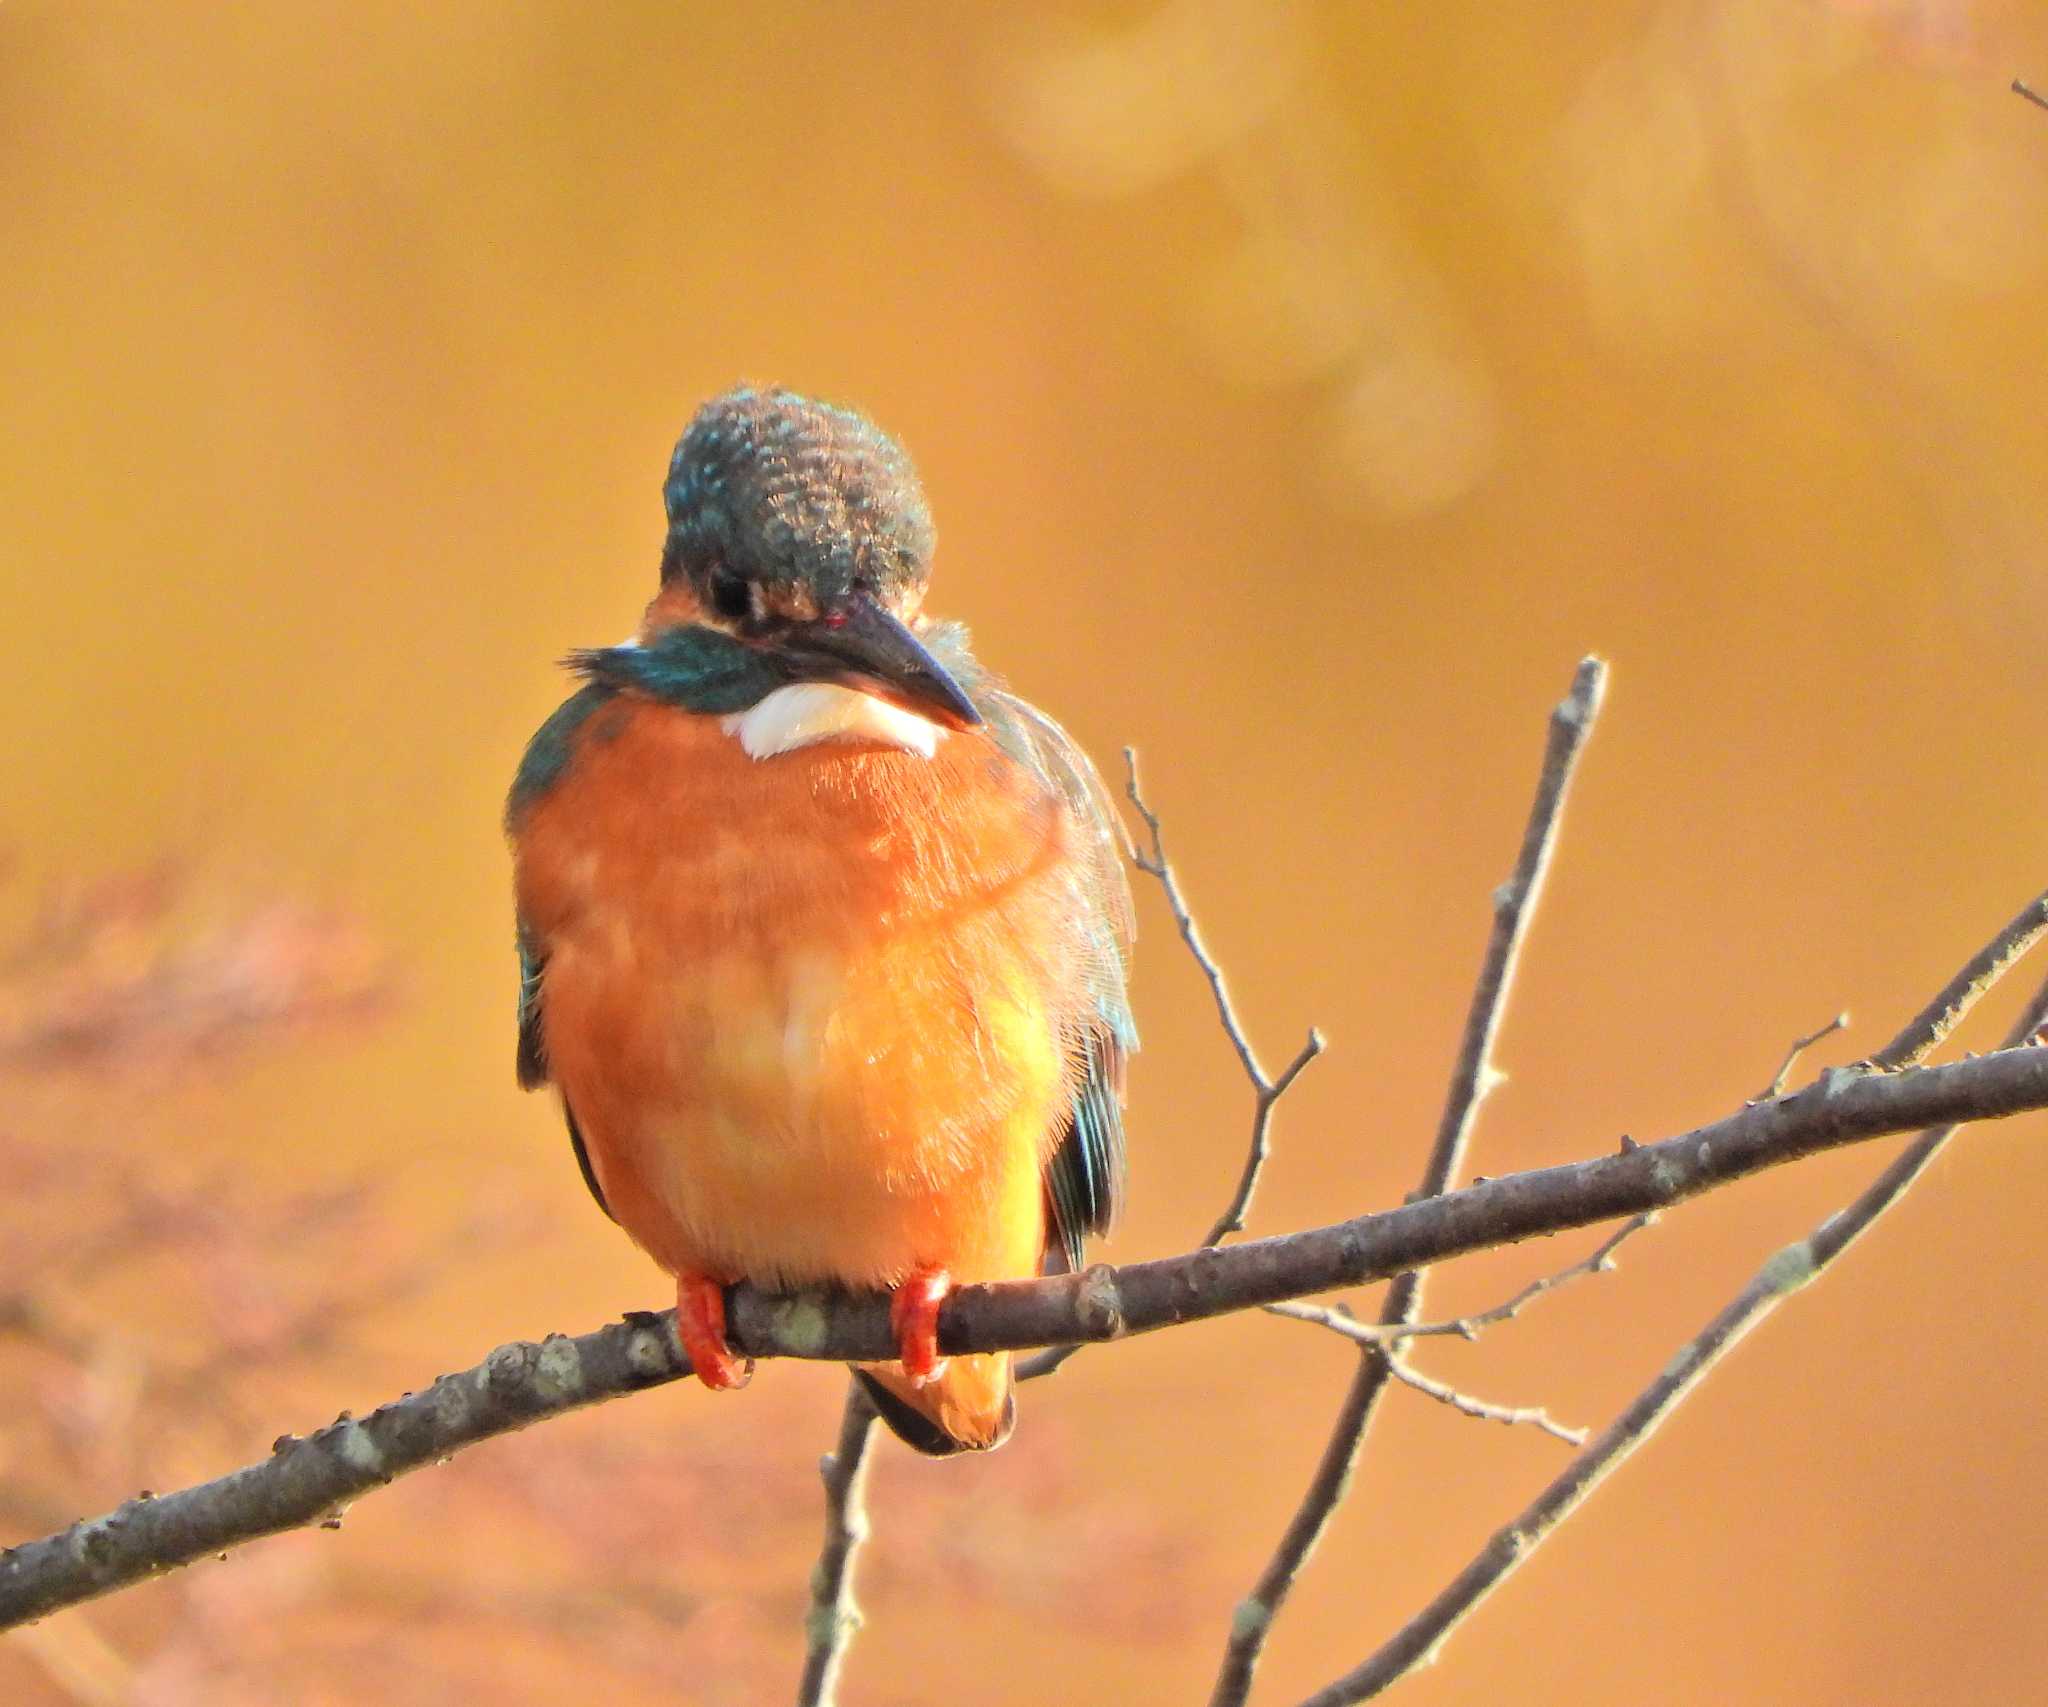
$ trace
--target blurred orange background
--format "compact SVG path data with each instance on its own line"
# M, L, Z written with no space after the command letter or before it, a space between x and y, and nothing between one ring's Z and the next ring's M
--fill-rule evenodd
M13 425L0 473L9 921L86 877L176 856L219 906L272 886L352 917L392 966L398 1000L374 1030L297 1038L245 1066L120 1078L26 1068L0 1146L95 1131L103 1153L184 1176L227 1163L257 1191L377 1181L380 1236L445 1250L445 1274L329 1351L274 1410L147 1474L164 1488L518 1339L663 1302L662 1281L585 1199L553 1106L513 1087L511 926L498 803L526 736L565 690L554 658L628 632L654 582L665 459L694 404L743 376L863 406L918 458L941 530L933 607L971 621L981 655L1112 762L1136 744L1183 880L1269 1062L1320 1023L1334 1047L1286 1103L1254 1230L1274 1232L1396 1203L1420 1171L1489 917L1518 838L1549 708L1588 649L1615 672L1507 1024L1473 1165L1495 1175L1681 1130L1758 1092L1791 1037L1850 1007L1834 1060L1870 1050L2048 876L2040 786L2048 440L2048 116L2006 92L2015 72L2048 82L2048 14L2022 0L1347 7L1218 0L1026 7L201 5L13 2L0 11L0 375ZM1876 1236L1760 1332L1402 1695L1417 1702L1951 1702L2029 1699L2048 1673L2045 1317L2029 1263L2048 1205L2039 1120L1968 1134ZM989 1464L883 1466L848 1700L959 1704L1204 1699L1227 1625L1305 1482L1352 1361L1334 1336L1249 1317L1096 1351L1024 1398L1018 1440ZM745 1438L788 1510L678 1508L634 1544L643 1574L716 1544L734 1559L659 1666L592 1685L618 1700L787 1700L837 1374L776 1365L742 1398L663 1390L566 1425L680 1466ZM1492 1398L1602 1423L1775 1248L1853 1192L1884 1158L1869 1148L1770 1176L1669 1217L1606 1276L1418 1363ZM1346 1507L1277 1628L1256 1699L1288 1702L1363 1658L1565 1460L1557 1442L1469 1421L1395 1391ZM1132 1214L1107 1254L1125 1260L1185 1248L1235 1180L1250 1099L1157 896L1143 889ZM374 1559L488 1571L546 1541L397 1491L363 1503L343 1534L263 1543L212 1574L302 1548L322 1576L279 1611L278 1663ZM84 1613L116 1655L100 1696L18 1637L0 1645L0 1698L140 1700L147 1630L114 1603ZM1432 1282L1434 1310L1479 1308L1591 1245L1585 1237L1461 1264ZM773 1600L755 1645L720 1638L723 1585ZM249 1699L371 1699L343 1666ZM476 1207L505 1193L540 1209L515 1237L478 1234ZM463 1627L469 1675L543 1640ZM957 1570L944 1537L992 1510L1007 1527ZM542 1657L492 1699L551 1699ZM77 1486L90 1510L134 1488Z

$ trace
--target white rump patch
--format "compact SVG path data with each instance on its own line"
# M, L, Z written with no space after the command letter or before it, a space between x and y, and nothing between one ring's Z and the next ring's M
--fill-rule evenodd
M838 738L866 740L895 747L929 758L949 731L927 718L863 692L832 683L800 683L777 688L747 710L723 717L722 728L737 739L752 758L763 759L821 741Z

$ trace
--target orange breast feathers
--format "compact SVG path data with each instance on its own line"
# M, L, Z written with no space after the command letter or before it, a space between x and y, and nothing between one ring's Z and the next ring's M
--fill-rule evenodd
M962 1282L1035 1274L1046 1242L1042 1171L1072 1101L1078 1040L1090 1020L1091 951L1079 831L1063 801L980 730L950 736L931 757L857 741L828 740L756 761L712 718L629 696L598 711L580 731L569 768L519 825L516 878L522 917L545 945L545 1049L611 1213L663 1267L776 1288L822 1282L891 1287L917 1268L940 1268Z

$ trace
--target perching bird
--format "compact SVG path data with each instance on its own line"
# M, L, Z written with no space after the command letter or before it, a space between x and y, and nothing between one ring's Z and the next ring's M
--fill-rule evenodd
M668 525L658 590L633 641L571 657L585 684L538 730L521 763L506 812L515 858L521 984L517 1065L522 1086L557 1085L583 1177L603 1209L675 1279L683 1348L707 1386L738 1387L749 1375L724 1337L724 1286L888 1288L900 1358L858 1369L885 1420L909 1444L933 1455L1000 1445L1015 1420L1010 1354L938 1358L936 1316L949 1287L1080 1265L1083 1236L1108 1229L1124 1189L1121 1087L1135 1032L1126 994L1131 904L1111 808L1094 768L1061 728L978 668L961 629L922 614L934 537L922 489L902 448L860 415L785 391L738 388L703 405L676 446L665 488Z

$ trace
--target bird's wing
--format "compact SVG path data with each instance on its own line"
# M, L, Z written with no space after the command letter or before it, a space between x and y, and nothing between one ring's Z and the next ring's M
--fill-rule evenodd
M506 805L506 829L516 839L524 814L558 780L567 764L575 734L589 716L610 698L614 690L592 682L570 697L541 725L525 751ZM536 1089L551 1080L542 1021L547 950L538 933L521 917L516 930L520 979L517 1012L516 1074L521 1088ZM575 1157L586 1185L602 1210L610 1215L574 1113L564 1095L563 1110Z
M531 1090L550 1082L542 1023L542 994L546 959L536 936L521 919L518 924L517 947L520 977L517 1013L518 1026L516 1060L517 1081L522 1089Z
M1071 1271L1080 1269L1085 1235L1107 1232L1121 1208L1127 1173L1122 1107L1127 1058L1139 1045L1128 993L1129 963L1135 931L1132 903L1115 808L1101 778L1084 752L1056 722L1024 701L1000 689L985 686L976 699L999 742L1059 793L1081 833L1082 880L1076 896L1087 935L1091 1010L1070 1046L1074 1091L1063 1129L1046 1169L1046 1190L1055 1245Z
M518 932L518 954L520 974L516 1068L520 1088L532 1090L549 1082L550 1076L545 1047L542 1011L546 957L538 939L522 919ZM562 1108L575 1159L587 1188L602 1211L616 1221L601 1190L574 1112L564 1092Z

